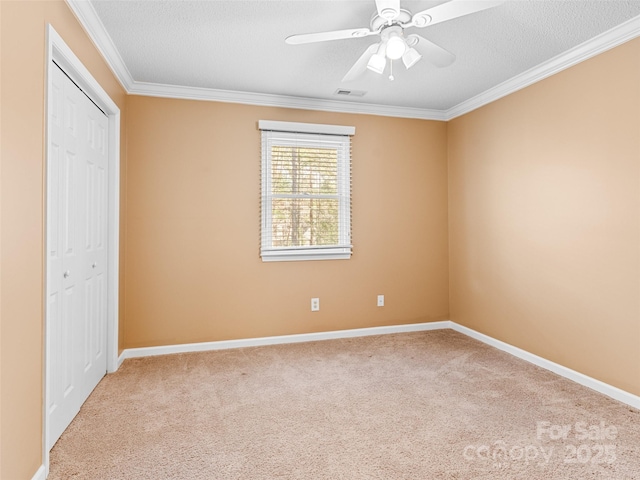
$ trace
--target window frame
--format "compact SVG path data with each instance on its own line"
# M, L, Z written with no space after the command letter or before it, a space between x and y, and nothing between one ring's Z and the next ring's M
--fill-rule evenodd
M284 261L335 260L349 259L352 255L351 234L351 136L355 134L355 127L315 124L269 121L261 120L258 125L261 135L261 214L260 255L263 262ZM264 232L272 232L272 200L280 196L272 193L271 149L274 140L272 133L276 134L277 145L300 147L306 140L310 148L330 148L333 143L338 153L337 157L338 189L337 195L328 196L319 194L308 196L302 194L290 198L338 198L338 244L325 246L274 247L270 243L271 237ZM322 139L322 145L318 142Z

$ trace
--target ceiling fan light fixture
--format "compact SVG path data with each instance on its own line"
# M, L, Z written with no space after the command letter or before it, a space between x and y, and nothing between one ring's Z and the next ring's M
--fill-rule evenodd
M386 67L386 47L385 42L381 42L378 46L376 53L372 55L367 64L367 68L372 71L379 74L383 73Z
M393 35L387 40L386 47L386 55L389 59L393 60L397 60L403 56L406 50L406 44L402 37L398 35Z
M377 53L372 55L367 65L368 69L376 73L381 74L383 73L386 66L386 58L382 55Z
M413 48L408 48L402 57L403 62L406 68L409 69L419 61L423 56Z

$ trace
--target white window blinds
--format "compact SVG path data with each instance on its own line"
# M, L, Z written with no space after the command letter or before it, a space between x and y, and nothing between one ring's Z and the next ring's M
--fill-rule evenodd
M353 127L261 121L258 125L262 132L261 258L265 261L343 259L351 258L351 135L356 131Z

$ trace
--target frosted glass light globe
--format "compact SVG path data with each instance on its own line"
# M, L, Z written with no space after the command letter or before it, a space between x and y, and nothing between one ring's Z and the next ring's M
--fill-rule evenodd
M387 41L386 48L386 55L389 59L394 60L401 58L404 53L406 49L406 45L404 41L401 37L397 36L393 36Z

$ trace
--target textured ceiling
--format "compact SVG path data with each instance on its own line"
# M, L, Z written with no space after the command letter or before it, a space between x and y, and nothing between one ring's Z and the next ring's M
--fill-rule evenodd
M446 111L640 14L640 0L591 1L571 0L508 0L498 7L421 29L411 27L406 33L417 33L455 54L457 60L447 68L437 68L423 59L407 72L400 61L394 62L395 81L369 71L356 81L342 84L341 79L370 44L378 42L378 36L301 45L288 45L283 41L289 35L369 26L369 21L376 8L373 0L342 1L274 0L191 1L187 0L90 0L134 81L151 83L331 100L345 100L334 92L340 88L366 91L362 98L345 97L350 102ZM444 2L439 1L401 1L401 7L415 13Z

